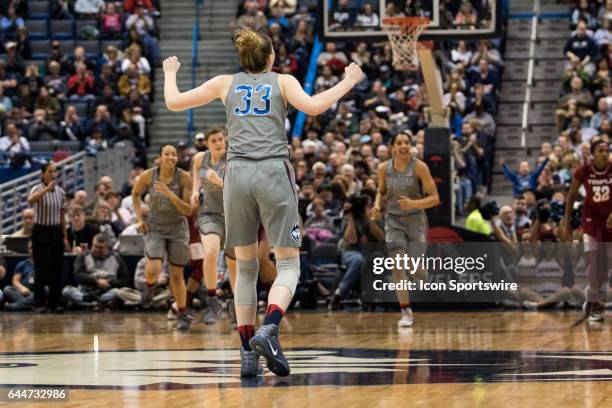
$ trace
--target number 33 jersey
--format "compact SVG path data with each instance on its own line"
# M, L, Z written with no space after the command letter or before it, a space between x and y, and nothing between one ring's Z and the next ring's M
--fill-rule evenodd
M233 75L232 83L226 97L225 106L227 121L229 147L228 152L228 161L235 159L258 160L276 159L285 160L289 158L288 140L286 135L285 124L287 113L287 105L281 93L278 81L278 74L271 72L252 74L242 72Z
M586 197L582 212L583 212L583 218L586 216L603 217L604 225L608 216L612 210L612 162L609 162L606 168L601 170L597 170L592 163L580 166L576 171L575 176L583 185L586 191Z

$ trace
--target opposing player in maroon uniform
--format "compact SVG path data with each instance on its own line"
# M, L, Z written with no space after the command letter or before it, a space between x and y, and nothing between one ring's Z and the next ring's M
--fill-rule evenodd
M589 285L587 289L584 310L590 321L603 321L604 304L606 299L608 276L608 272L612 265L612 251L607 250L611 246L612 238L612 162L609 157L609 146L603 139L596 137L591 140L590 148L593 159L591 163L580 166L574 173L566 206L563 229L569 241L571 231L570 222L574 205L580 186L584 186L586 194L582 211L582 222L584 245L587 258L589 262L588 273Z

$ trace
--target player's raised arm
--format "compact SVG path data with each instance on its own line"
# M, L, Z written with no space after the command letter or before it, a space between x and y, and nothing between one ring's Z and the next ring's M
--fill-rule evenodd
M222 91L228 84L228 79L231 80L231 75L220 75L213 78L196 88L192 90L181 93L178 89L176 81L176 75L180 67L180 63L177 58L173 56L164 60L163 65L165 79L164 86L164 96L167 108L172 111L180 111L205 105L216 99L221 97Z
M297 109L309 115L317 115L328 109L354 87L358 83L363 79L363 73L360 67L356 63L352 63L345 68L345 78L333 87L321 93L311 96L306 93L297 79L290 75L282 75L282 85L285 98L289 103Z

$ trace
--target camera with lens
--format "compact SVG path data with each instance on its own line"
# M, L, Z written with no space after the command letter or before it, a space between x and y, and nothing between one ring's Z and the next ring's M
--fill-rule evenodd
M541 223L546 223L551 217L551 207L547 199L541 199L537 201L536 206L536 217L540 222Z
M353 195L349 197L347 202L351 204L351 208L346 210L345 209L345 213L351 213L355 217L365 217L365 212L366 206L369 199L367 195L360 194L358 195Z
M488 201L479 208L479 210L484 220L490 220L493 216L497 216L499 213L500 209L498 204L494 201Z
M582 209L582 205L579 206L574 208L572 212L572 217L570 221L571 227L573 230L580 228L581 224Z
M553 200L550 204L550 218L553 222L557 223L561 221L563 219L565 210L565 204L562 202L557 200Z

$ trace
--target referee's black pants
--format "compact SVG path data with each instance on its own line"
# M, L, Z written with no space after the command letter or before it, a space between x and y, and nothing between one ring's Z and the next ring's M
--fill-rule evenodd
M61 226L47 226L35 224L32 231L32 251L35 273L34 290L35 306L38 307L46 306L50 308L54 308L60 305L61 296L61 292L63 285L63 263L64 251L63 232ZM49 293L48 302L45 291L45 286L49 286Z

